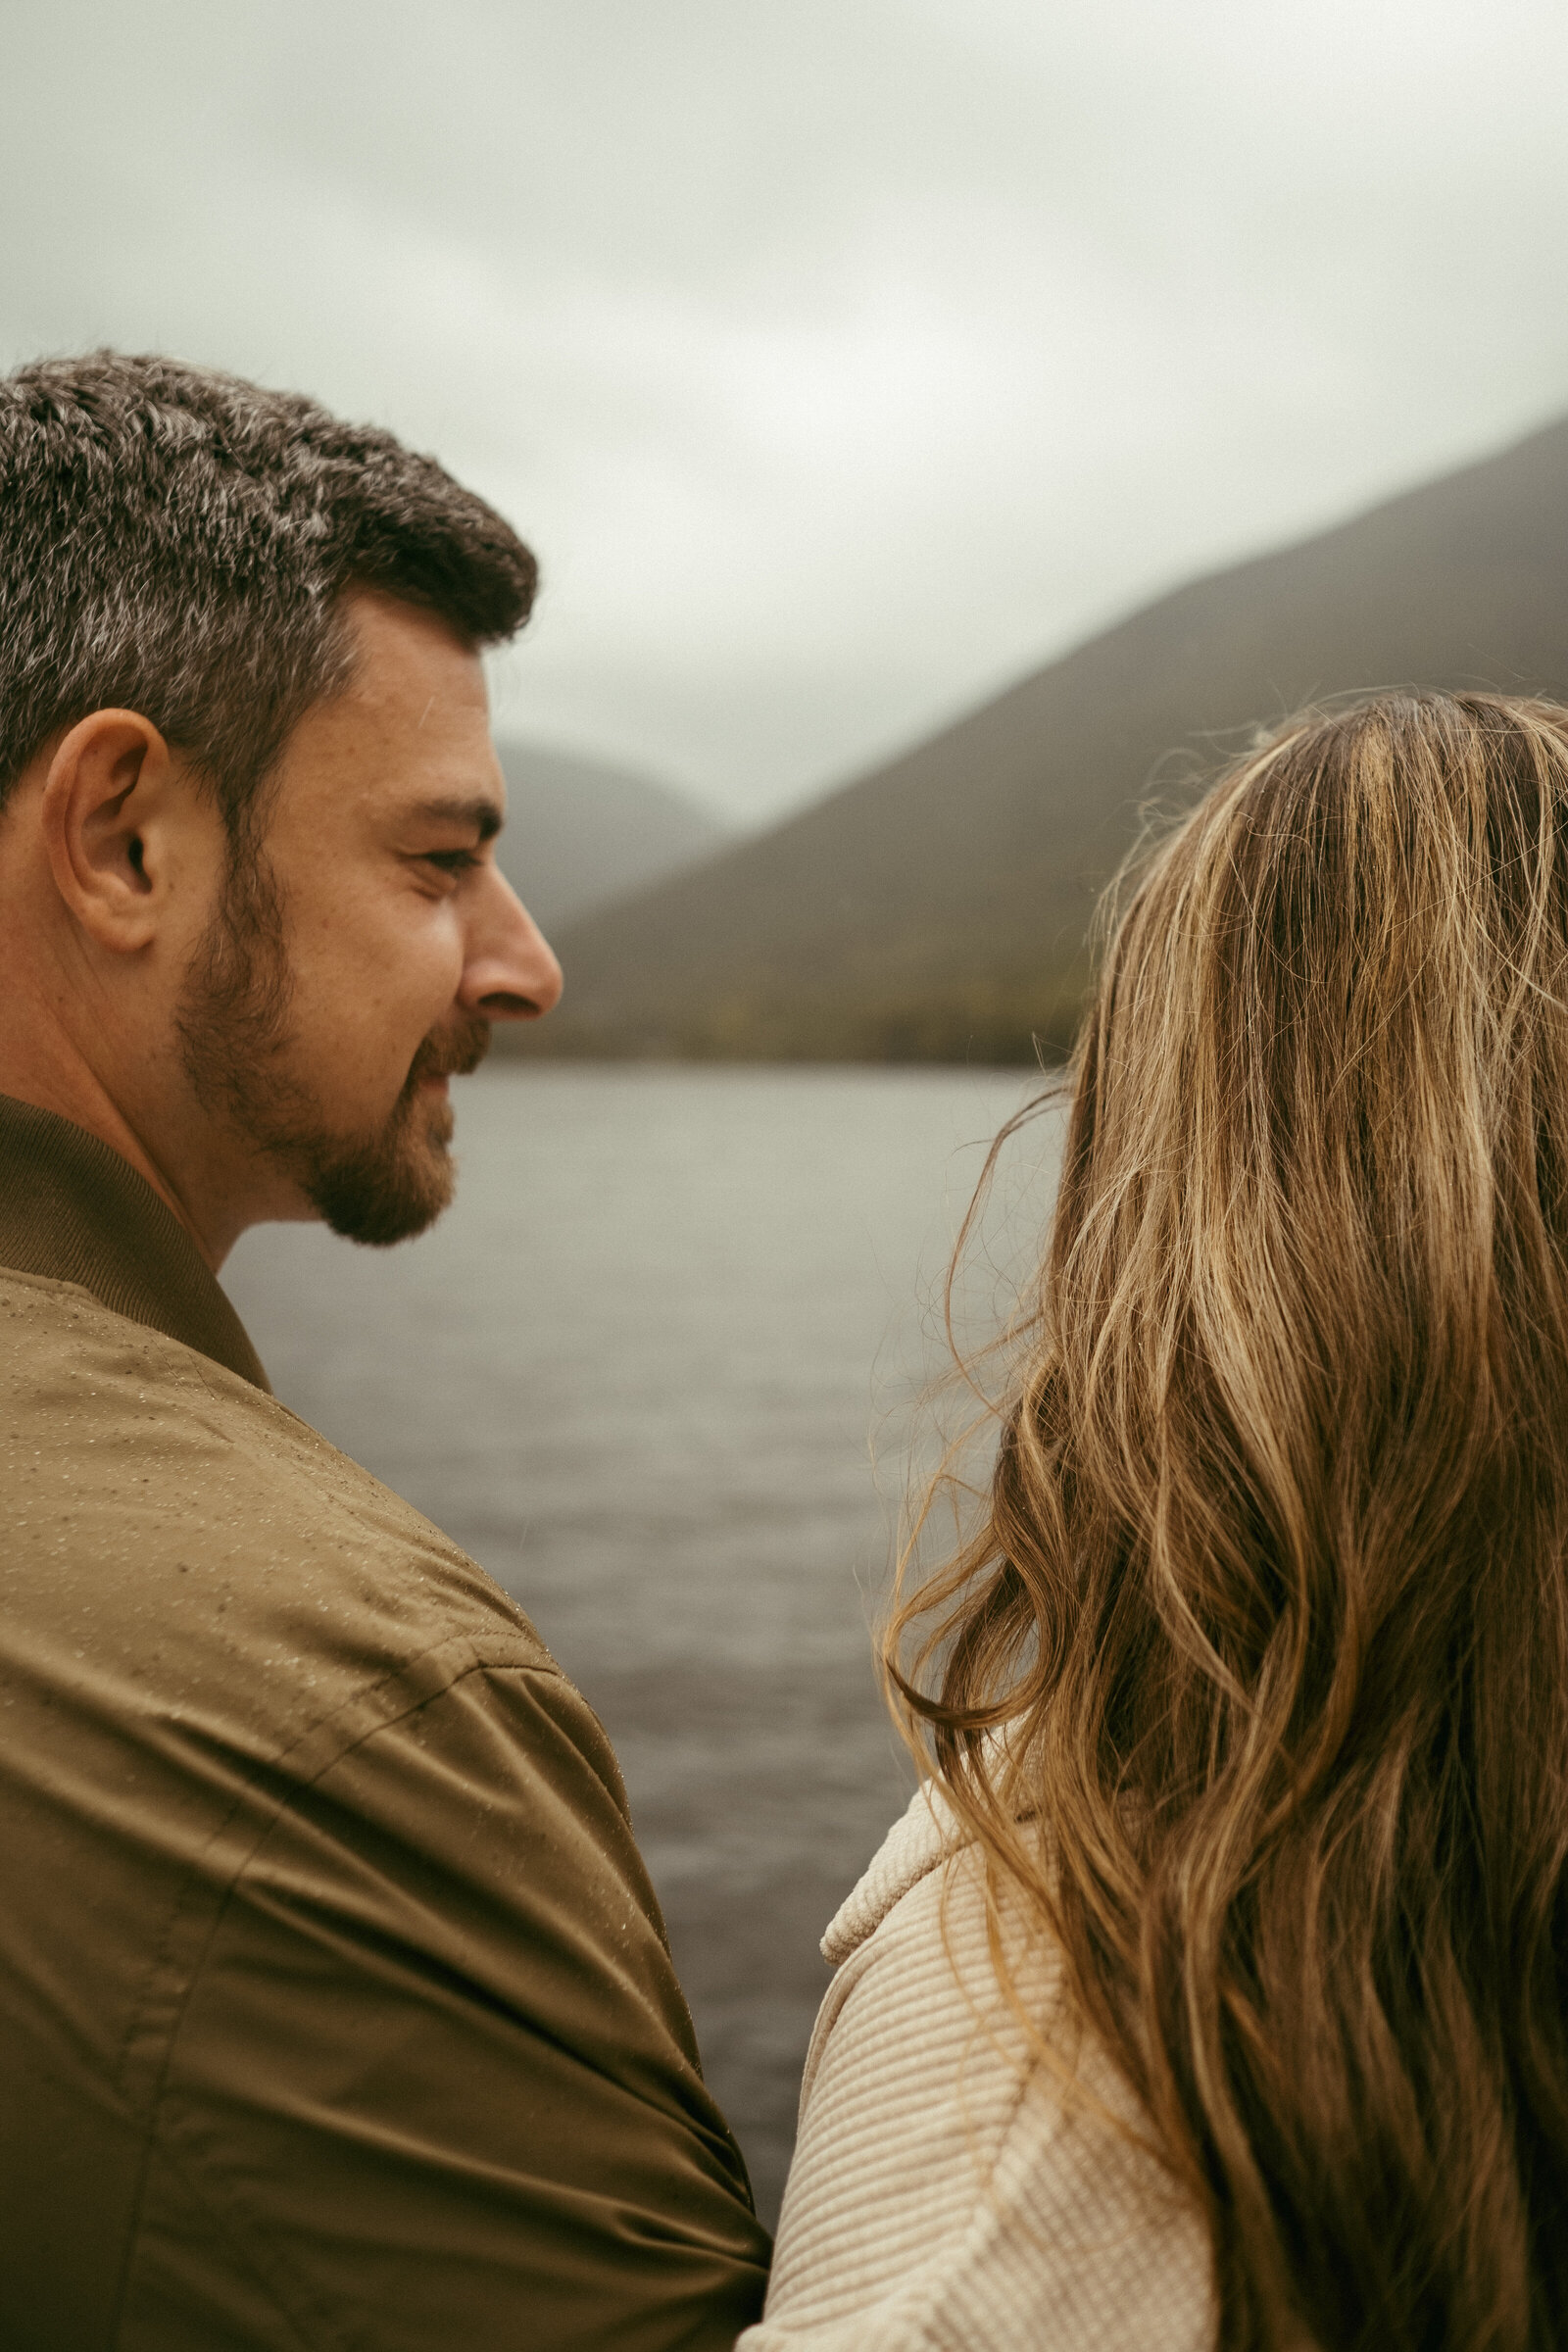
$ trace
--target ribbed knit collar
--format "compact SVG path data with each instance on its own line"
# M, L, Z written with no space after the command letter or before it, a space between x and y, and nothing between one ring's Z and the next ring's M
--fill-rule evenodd
M48 1111L0 1095L0 1266L79 1285L113 1311L164 1333L270 1394L270 1383L243 1325L186 1229L149 1184L113 1149L83 1129Z

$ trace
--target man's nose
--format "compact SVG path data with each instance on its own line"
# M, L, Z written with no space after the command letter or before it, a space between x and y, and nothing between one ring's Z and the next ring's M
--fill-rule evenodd
M465 966L458 998L464 1008L490 1020L538 1018L552 1009L562 994L563 974L555 955L505 876L492 864L485 867L473 895Z

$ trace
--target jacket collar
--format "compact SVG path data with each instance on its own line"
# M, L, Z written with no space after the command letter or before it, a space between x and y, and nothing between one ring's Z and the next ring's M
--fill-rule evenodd
M81 1286L112 1311L160 1331L270 1394L270 1383L242 1323L185 1228L146 1181L113 1149L78 1126L48 1111L0 1095L0 1266Z

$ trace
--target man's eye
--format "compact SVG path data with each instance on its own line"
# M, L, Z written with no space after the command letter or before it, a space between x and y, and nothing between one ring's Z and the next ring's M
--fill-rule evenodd
M424 861L454 875L475 867L481 860L473 851L466 849L449 851L425 854Z

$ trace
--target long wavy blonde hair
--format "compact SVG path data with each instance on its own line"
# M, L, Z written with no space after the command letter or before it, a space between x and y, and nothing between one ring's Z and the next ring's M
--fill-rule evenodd
M975 1533L933 1579L904 1587L885 1653L905 1719L1003 1884L1059 1942L1080 2013L1107 2043L1211 2231L1222 2346L1276 2346L1305 2331L1332 2352L1568 2347L1568 710L1542 702L1410 692L1298 720L1227 772L1148 864L1113 929L1074 1064L1059 1197L1003 1411L995 1472Z

